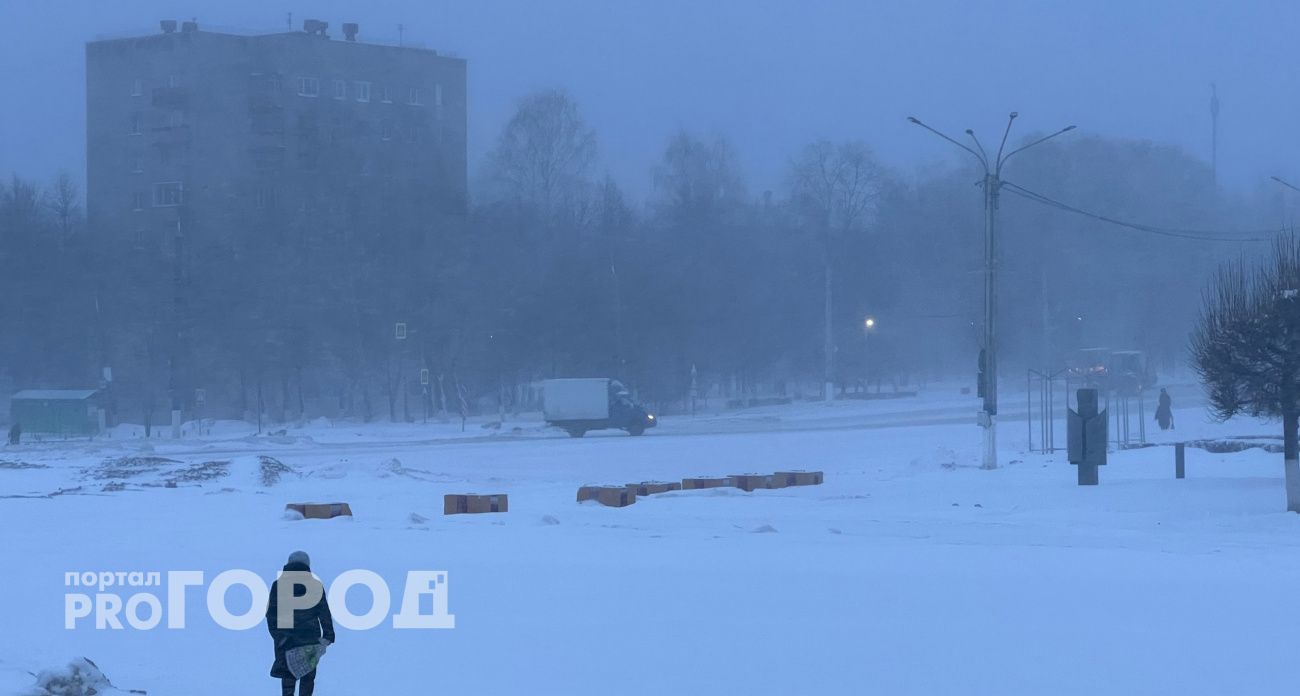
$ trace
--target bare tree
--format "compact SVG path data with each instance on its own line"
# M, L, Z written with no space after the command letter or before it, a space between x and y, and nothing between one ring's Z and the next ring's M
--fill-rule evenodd
M684 130L679 130L670 140L660 163L654 170L654 180L660 196L660 209L679 224L699 224L714 220L745 199L745 187L737 156L729 141L719 134L703 140Z
M79 188L67 172L60 172L46 194L45 204L53 213L58 222L61 235L65 239L71 235L73 225L80 211L80 193Z
M1250 268L1240 261L1224 264L1210 288L1205 293L1204 306L1191 342L1194 366L1206 386L1214 414L1222 421L1240 415L1281 418L1284 436L1284 465L1288 511L1300 513L1300 442L1297 435L1300 422L1300 239L1289 233L1276 240L1271 257Z
M488 184L496 196L512 203L529 207L547 219L581 205L590 177L590 170L597 153L597 136L581 116L576 103L564 90L552 89L534 93L521 100L515 114L503 129L487 159Z
M815 231L820 244L824 274L824 398L830 400L833 396L835 346L833 320L833 264L835 257L834 247L837 239L861 230L874 210L880 191L882 172L870 148L862 142L852 141L836 144L825 140L808 145L791 163L789 177L792 202L807 226Z

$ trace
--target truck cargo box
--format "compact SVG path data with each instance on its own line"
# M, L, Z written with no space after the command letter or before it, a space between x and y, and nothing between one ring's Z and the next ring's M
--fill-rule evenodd
M580 421L595 421L609 418L609 379L605 378L550 379L543 382L543 409L544 419L549 422Z

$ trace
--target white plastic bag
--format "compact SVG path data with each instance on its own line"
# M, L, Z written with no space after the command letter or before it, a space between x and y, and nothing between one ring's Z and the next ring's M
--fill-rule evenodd
M300 679L316 669L322 656L326 651L326 644L322 644L302 646L288 650L285 654L286 662L291 673L295 679Z

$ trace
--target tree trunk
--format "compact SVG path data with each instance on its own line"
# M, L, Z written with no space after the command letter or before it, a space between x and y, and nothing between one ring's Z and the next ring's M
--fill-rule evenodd
M305 418L305 401L303 391L302 366L296 367L297 407L300 418Z
M262 434L263 428L264 398L263 400L263 375L260 367L257 372L256 394L257 408L257 422L258 434Z
M1283 417L1284 434L1285 482L1287 497L1287 511L1292 512L1300 512L1300 443L1297 436L1300 423L1300 415L1293 413L1285 413Z
M290 397L289 374L283 367L280 371L280 380L281 392L279 406L278 422L283 423L288 422L290 413Z

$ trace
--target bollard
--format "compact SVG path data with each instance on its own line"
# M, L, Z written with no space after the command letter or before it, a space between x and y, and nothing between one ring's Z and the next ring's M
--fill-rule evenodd
M1175 443L1175 450L1176 479L1185 479L1185 443Z

